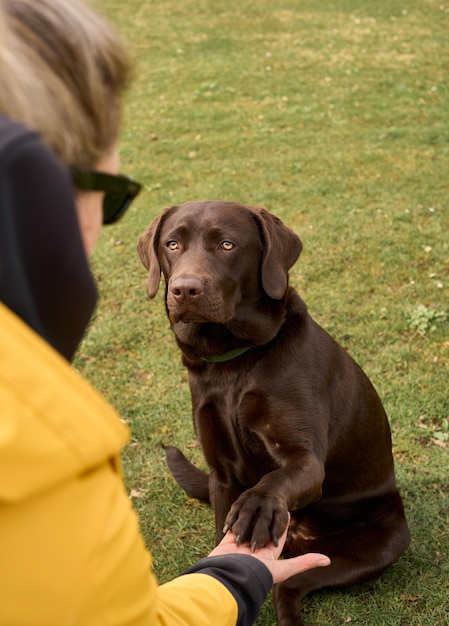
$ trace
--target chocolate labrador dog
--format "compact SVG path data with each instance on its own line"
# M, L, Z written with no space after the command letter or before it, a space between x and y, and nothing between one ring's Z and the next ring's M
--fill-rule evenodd
M166 310L190 378L194 426L210 471L209 475L193 466L175 446L167 449L168 464L175 478L188 494L211 503L215 512L217 542L230 527L241 542L249 542L254 550L272 541L276 543L291 515L288 538L282 555L288 557L314 551L326 554L333 560L329 567L296 575L274 588L274 598L280 626L302 625L299 601L311 591L327 587L342 587L369 580L382 572L409 546L410 536L395 478L390 429L384 408L371 382L350 356L311 317L304 302L288 283L288 272L303 248L298 236L267 210L230 202L209 201L187 203L165 209L139 238L138 251L148 274L147 290L151 299L157 292L162 271L166 284Z

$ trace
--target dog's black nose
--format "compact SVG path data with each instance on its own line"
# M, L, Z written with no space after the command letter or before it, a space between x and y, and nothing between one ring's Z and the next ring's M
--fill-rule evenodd
M181 276L171 280L169 287L171 293L176 299L193 298L197 297L203 293L203 282L198 278L194 276Z

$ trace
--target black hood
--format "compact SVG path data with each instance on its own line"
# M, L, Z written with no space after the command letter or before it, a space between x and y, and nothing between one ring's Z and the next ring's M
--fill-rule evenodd
M96 305L97 291L82 244L73 196L73 187L67 171L57 158L39 139L37 135L0 116L0 300L21 318L67 359L71 360L82 338Z

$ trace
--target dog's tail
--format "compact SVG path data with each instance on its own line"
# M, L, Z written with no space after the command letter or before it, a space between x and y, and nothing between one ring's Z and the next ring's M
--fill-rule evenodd
M175 480L181 488L185 491L188 496L210 504L209 485L209 474L199 469L192 464L179 449L173 446L166 446L165 449L167 464Z

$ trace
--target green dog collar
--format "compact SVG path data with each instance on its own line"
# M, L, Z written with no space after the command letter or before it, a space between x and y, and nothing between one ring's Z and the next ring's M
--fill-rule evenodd
M240 348L229 351L220 355L213 356L207 357L202 357L202 360L213 363L219 363L229 361L243 354L252 348L250 346L248 347Z

